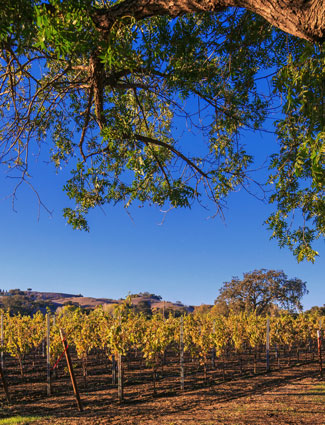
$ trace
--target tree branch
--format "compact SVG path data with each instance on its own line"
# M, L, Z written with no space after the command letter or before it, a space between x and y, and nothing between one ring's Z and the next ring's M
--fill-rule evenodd
M208 12L213 13L220 12L229 7L242 7L261 16L271 24L290 34L314 43L323 43L325 39L325 5L324 0L203 0L199 1L191 0L125 0L116 4L109 8L98 9L94 8L91 13L92 20L98 29L108 33L116 20L121 18L132 17L139 20L155 16L166 16L175 17L190 13L197 13Z
M89 95L87 108L85 112L85 119L79 144L79 149L84 162L86 161L86 157L83 150L83 144L86 133L88 126L90 118L90 114L94 90L92 85L89 91Z
M135 134L134 137L148 145L155 145L163 147L169 150L182 159L190 166L195 169L198 173L207 179L210 177L188 158L179 151L172 146L166 143L156 139L149 137L137 134Z

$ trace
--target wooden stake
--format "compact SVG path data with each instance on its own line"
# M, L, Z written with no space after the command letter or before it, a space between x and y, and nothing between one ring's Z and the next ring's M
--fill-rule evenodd
M69 372L73 389L75 397L76 397L77 404L79 411L83 411L83 409L77 385L74 374L70 356L68 349L68 346L65 337L65 335L62 329L60 329L60 334L63 345L65 351L65 355Z
M122 354L120 353L118 353L117 363L118 381L118 398L119 402L122 402L124 398L123 389L123 380L122 361ZM120 327L122 326L122 322L121 315L119 315L119 323Z
M269 372L270 370L270 320L271 319L267 318L266 336L266 371Z
M47 334L46 342L47 344L46 350L47 356L47 395L50 396L52 392L51 383L51 376L50 357L50 314L48 313L46 314Z
M4 375L3 370L0 364L0 374L4 389L7 400L9 404L11 404L11 400L8 388L7 382Z
M124 400L123 387L123 382L122 363L122 354L118 353L118 359L117 363L118 369L118 398L119 402L122 402Z
M213 347L212 352L212 366L214 370L215 368L216 355L216 351L215 347ZM214 320L213 324L213 328L212 331L214 335L215 333L215 328L216 324Z
M323 378L322 361L322 349L321 344L321 330L318 330L317 333L318 352L319 360L320 373L320 377Z
M185 382L184 363L184 328L183 317L181 317L180 322L180 382L181 390L184 391L185 385L184 380Z

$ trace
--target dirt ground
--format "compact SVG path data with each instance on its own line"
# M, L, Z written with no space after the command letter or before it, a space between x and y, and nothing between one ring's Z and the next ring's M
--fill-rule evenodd
M45 384L33 383L16 385L13 394L14 404L9 407L2 396L0 417L19 416L41 416L42 419L32 424L93 425L116 424L125 425L190 425L199 424L203 425L226 424L238 425L245 424L266 424L325 425L325 381L319 379L318 364L315 362L251 377L237 377L227 381L211 380L208 385L191 383L190 378L186 383L186 388L183 393L164 386L163 380L157 387L157 395L153 396L151 384L143 385L125 385L125 402L119 403L117 399L116 388L104 386L99 377L88 388L81 391L81 397L84 410L78 413L70 382L57 380L53 395L47 398L44 394L46 389Z

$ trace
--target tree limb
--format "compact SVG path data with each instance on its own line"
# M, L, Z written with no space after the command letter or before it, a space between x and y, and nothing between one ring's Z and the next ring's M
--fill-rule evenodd
M162 141L145 136L137 134L135 134L134 137L148 145L155 145L163 147L169 150L182 159L189 165L193 168L201 175L207 179L210 177L188 158L179 151L172 146Z
M314 43L323 43L325 39L325 5L324 0L203 0L199 1L191 0L125 0L116 4L109 8L98 9L94 8L91 12L91 18L98 29L108 33L116 20L125 17L132 17L139 20L155 16L166 16L175 17L190 13L199 13L206 12L215 13L220 12L229 7L242 7L261 16L271 24L290 34Z

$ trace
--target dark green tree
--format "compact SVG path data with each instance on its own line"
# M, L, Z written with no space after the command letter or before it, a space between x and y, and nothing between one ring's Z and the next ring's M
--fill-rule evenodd
M244 273L244 277L240 280L238 277L234 277L230 282L225 282L220 290L220 294L215 301L216 306L220 305L224 308L225 303L229 310L255 312L260 315L270 313L275 310L275 306L294 312L303 308L300 302L303 295L307 294L306 283L297 278L289 279L283 271L261 269L252 272Z
M12 296L7 296L1 297L0 302L1 307L6 310L9 310L11 314L19 314L17 313L26 314L30 314L33 312L33 308L27 297L23 295L10 295Z
M4 295L0 296L0 308L7 310L9 310L11 314L24 314L31 315L35 313L40 310L45 312L48 308L55 312L55 306L50 300L34 299L28 292L22 291L19 289L11 289Z
M252 191L254 159L240 142L243 130L259 130L276 108L280 113L274 129L279 141L279 151L274 153L270 162L269 189L273 188L269 201L275 205L275 211L266 221L281 246L288 246L300 260L313 260L317 254L311 243L324 234L324 55L325 14L323 0L298 1L256 0L175 1L131 0L118 1L62 0L39 1L27 0L11 0L0 7L0 162L18 182L12 189L13 201L22 182L31 185L29 170L32 159L40 150L50 148L50 158L59 171L64 165L71 170L71 178L66 182L65 191L76 207L65 209L64 215L74 228L88 229L87 212L93 207L121 202L128 208L133 202L175 207L189 207L195 202L211 201L217 212L221 211L227 195L242 186ZM187 144L185 135L176 128L182 118L186 129L201 131L204 141L201 146ZM260 90L261 78L268 83L271 91ZM193 99L198 107L193 111Z
M138 302L134 307L135 312L139 313L143 313L145 317L151 317L152 315L151 305L150 301L146 300L142 300Z

